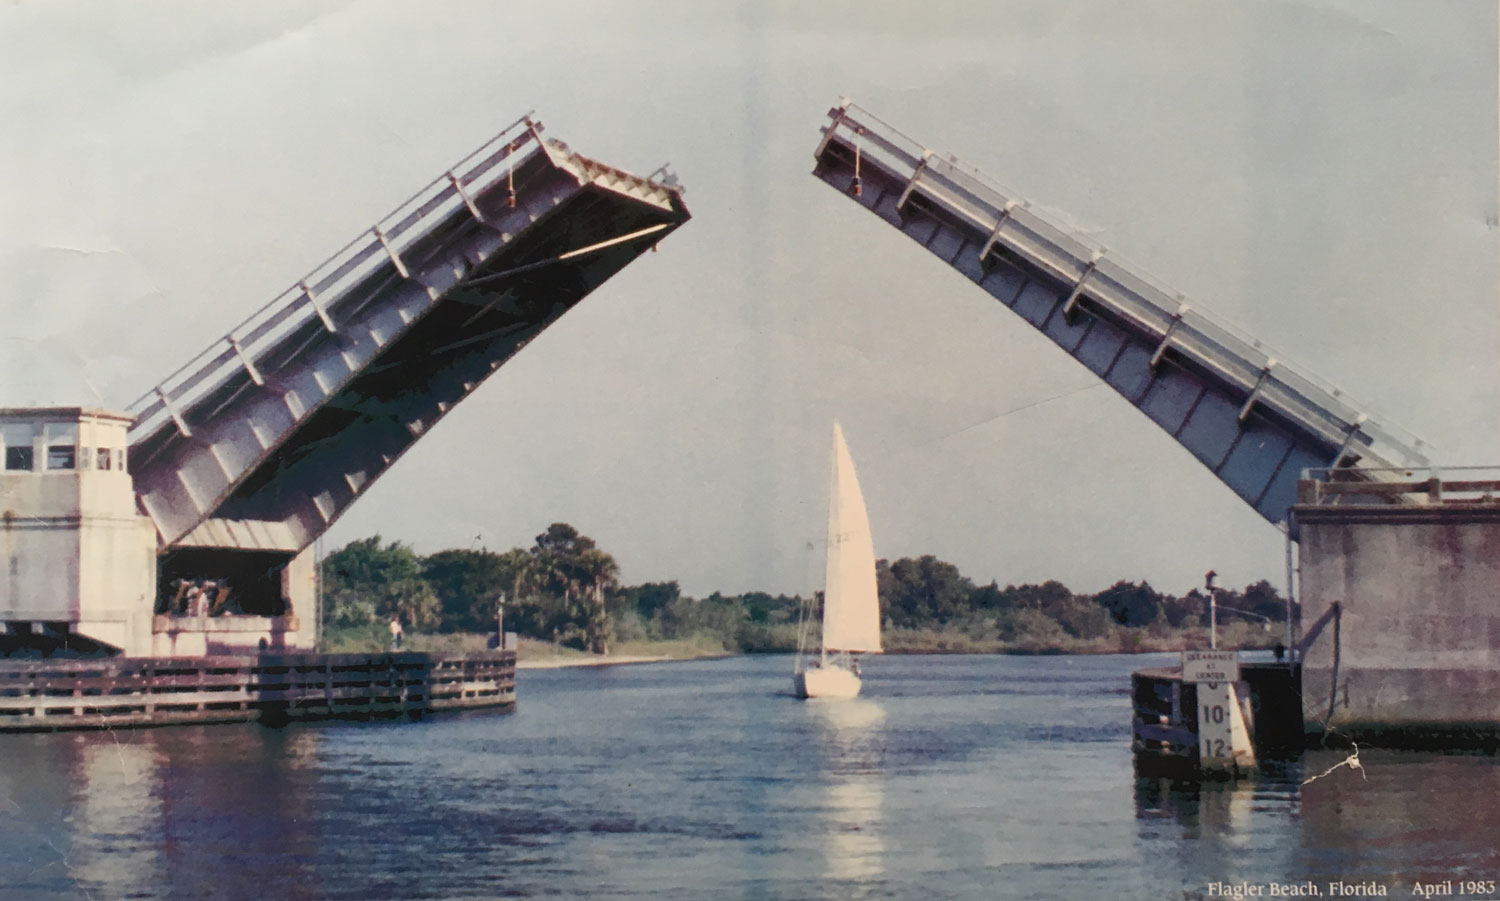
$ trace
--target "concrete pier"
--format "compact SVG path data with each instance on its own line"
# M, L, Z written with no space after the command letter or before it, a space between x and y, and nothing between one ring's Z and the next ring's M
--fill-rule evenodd
M1500 471L1451 470L1446 473L1406 471L1403 479L1376 486L1340 480L1340 470L1324 470L1301 482L1293 519L1300 546L1304 723L1309 731L1361 736L1389 745L1457 747L1500 740L1500 542Z

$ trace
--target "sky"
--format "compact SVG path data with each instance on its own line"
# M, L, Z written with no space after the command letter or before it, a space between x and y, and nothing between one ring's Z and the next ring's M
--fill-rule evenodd
M936 554L981 583L1057 580L1085 592L1126 579L1185 593L1212 567L1228 585L1284 580L1285 539L1139 412L986 293L810 175L820 123L847 95L934 150L954 154L1211 310L1431 444L1440 465L1500 465L1500 306L1497 302L1497 12L1493 3L1350 0L843 3L593 2L419 4L410 2L30 3L0 5L0 407L55 403L121 408L528 109L578 152L641 174L670 161L694 219L593 293L422 438L327 534L325 549L375 533L418 549L526 547L552 521L571 522L618 558L627 583L677 579L688 593L805 592L819 586L832 420L841 420L865 493L879 556Z

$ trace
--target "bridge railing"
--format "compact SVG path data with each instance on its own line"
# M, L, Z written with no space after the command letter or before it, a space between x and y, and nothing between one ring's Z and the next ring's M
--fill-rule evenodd
M1018 195L978 169L948 155L941 157L858 105L846 100L832 110L818 157L837 134L857 150L861 164L880 166L908 183L903 202L927 192L940 198L944 212L966 220L971 230L990 235L990 244L1007 246L1062 283L1077 286L1080 295L1131 327L1155 336L1161 344L1245 391L1251 403L1265 404L1344 450L1353 451L1376 466L1426 465L1428 444L1411 432L1378 420L1341 390L1299 366L1294 369L1281 354L1236 327L1188 304L1184 296L1138 265L1079 234L1049 220Z
M256 383L263 379L256 360L299 328L319 318L332 330L328 310L381 266L393 264L405 275L401 252L464 206L468 206L540 148L542 125L528 112L416 193L373 226L317 266L303 278L255 312L128 406L135 418L131 428L132 441L153 433L170 421L185 434L191 434L184 413L232 375L247 371ZM522 153L530 145L537 145L530 153Z
M1317 468L1304 471L1299 487L1298 503L1309 505L1330 505L1371 503L1404 503L1491 505L1500 504L1500 466L1476 466L1444 467L1428 466L1408 468L1360 468L1356 472L1346 468ZM1372 482L1368 478L1371 474L1377 478Z

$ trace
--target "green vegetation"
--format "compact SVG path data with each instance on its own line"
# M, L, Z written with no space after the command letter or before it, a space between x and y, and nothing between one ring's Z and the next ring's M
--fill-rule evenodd
M323 560L325 650L367 650L388 644L387 620L398 614L409 634L407 648L432 651L461 651L482 648L503 596L505 628L527 639L532 655L574 653L679 656L795 650L802 597L753 592L728 597L717 592L699 600L683 594L675 581L622 586L614 558L569 524L554 523L531 546L503 552L449 549L423 557L399 542L383 543L379 535L350 543ZM1018 585L976 585L953 565L929 555L876 563L887 650L901 652L1107 653L1173 649L1207 645L1208 597L1196 588L1181 596L1160 593L1145 582L1121 581L1095 594L1076 594L1058 581ZM1281 637L1286 601L1264 579L1239 591L1219 591L1220 647L1270 647Z
M618 567L613 558L571 526L557 522L540 535L530 550L518 548L499 554L486 550L445 550L423 558L399 541L383 544L379 535L348 544L323 560L325 646L333 648L336 641L361 645L395 616L411 630L449 633L493 631L499 601L506 598L505 627L520 634L583 647L597 654L607 653L612 627L608 597L618 589Z

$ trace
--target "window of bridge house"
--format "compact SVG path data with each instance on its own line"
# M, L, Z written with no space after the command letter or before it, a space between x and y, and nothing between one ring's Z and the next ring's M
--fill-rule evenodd
M49 423L45 425L44 440L47 470L71 470L77 467L77 452L78 430L76 423Z
M11 424L0 427L0 438L3 438L4 452L4 468L8 471L30 471L34 469L34 451L35 425L27 424Z
M97 469L101 471L108 471L111 467L111 452L109 448L101 447L96 449Z

